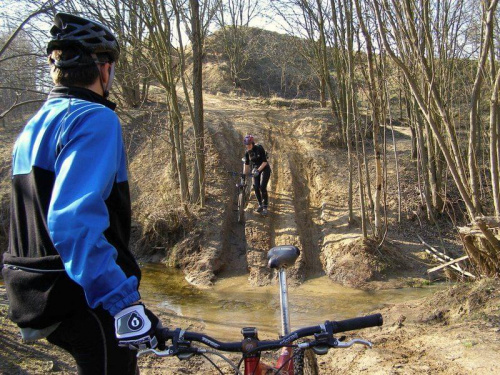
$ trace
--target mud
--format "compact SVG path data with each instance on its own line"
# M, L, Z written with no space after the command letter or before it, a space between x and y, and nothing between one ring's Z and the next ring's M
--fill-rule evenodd
M347 223L347 196L348 173L346 152L336 147L331 141L333 134L331 115L328 110L319 108L293 110L286 108L274 108L263 104L258 100L238 98L220 95L215 96L207 95L205 99L206 124L214 152L213 156L218 162L218 170L242 170L240 159L245 152L241 140L245 134L250 133L256 137L256 142L262 144L268 152L272 172L268 189L270 193L270 215L264 218L255 213L256 201L253 195L246 211L247 220L242 230L236 221L234 185L229 177L220 181L208 181L209 185L223 192L220 198L226 201L226 213L219 216L225 230L221 237L221 243L224 249L221 270L239 268L248 267L249 282L255 285L267 285L274 278L266 268L265 254L271 247L284 244L297 245L301 250L301 255L289 277L292 283L300 283L310 277L326 274L337 282L351 286L373 288L370 282L385 281L385 286L379 282L376 287L394 287L399 276L386 278L387 272L395 273L408 268L420 268L415 273L416 278L424 276L424 268L412 252L400 257L397 252L406 253L406 246L400 246L398 251L386 251L390 247L362 241L359 225ZM396 222L396 200L388 201L388 227ZM403 137L399 140L398 148L402 157L409 153L409 140ZM388 154L389 178L395 179L391 158ZM354 185L354 211L358 211L357 193ZM205 280L195 277L191 281L203 284ZM246 263L240 256L246 249ZM389 195L395 191L389 188ZM219 272L214 271L215 278Z

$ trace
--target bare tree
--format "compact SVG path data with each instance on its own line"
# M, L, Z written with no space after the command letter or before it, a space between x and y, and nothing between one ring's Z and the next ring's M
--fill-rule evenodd
M381 202L383 180L381 160L381 151L379 137L379 133L382 108L382 104L380 96L383 91L380 84L377 79L376 70L376 65L373 42L372 41L371 32L368 28L363 16L361 5L359 0L355 0L355 5L358 18L365 41L368 65L368 74L369 78L368 82L370 103L372 112L371 117L373 128L373 136L375 159L375 173L376 177L375 186L375 194L373 207L375 230L375 237L380 239L382 235Z
M118 64L116 79L120 91L114 93L119 100L123 99L127 106L137 107L147 99L149 85L151 78L147 62L144 58L142 50L147 43L147 29L142 8L138 0L104 0L97 2L93 0L71 0L69 3L75 11L97 20L109 27L118 39L120 44L121 54Z
M190 197L186 162L186 155L184 143L184 120L180 109L176 86L179 76L179 71L177 66L179 59L178 55L172 43L172 32L171 23L174 16L173 8L167 8L167 4L161 1L156 0L152 0L146 3L140 3L141 14L142 20L146 25L148 29L148 38L150 45L148 49L144 45L144 57L150 64L150 68L153 74L160 84L165 89L166 95L166 101L169 112L169 120L171 139L175 152L173 155L179 182L179 190L182 203L187 203Z
M425 13L431 12L426 2L414 1L401 2L373 1L373 8L384 47L394 63L396 63L404 74L413 96L439 147L448 165L451 175L464 202L470 219L478 227L482 234L475 245L467 238L466 247L470 257L483 274L497 276L500 272L500 242L488 227L486 222L479 217L482 213L482 207L479 198L479 176L477 172L477 117L476 112L478 107L479 91L482 81L479 77L483 74L492 39L493 22L498 0L482 0L484 32L480 52L476 67L476 77L470 99L470 120L468 132L468 170L463 162L460 144L452 114L453 107L448 105L440 85L436 81L436 70L437 62L435 58L432 29L429 21L431 17ZM410 68L417 64L419 76ZM404 56L411 56L413 61L408 61ZM415 15L424 14L422 20Z
M235 87L241 87L241 81L247 79L242 75L247 64L249 55L246 46L246 36L250 22L261 13L261 6L258 0L226 0L221 1L215 16L216 22L219 27L222 38L225 55L229 62L229 66L230 76Z
M205 150L204 131L203 108L202 73L203 39L202 26L200 18L199 5L199 0L190 0L191 24L191 38L193 54L193 82L194 118L195 148L196 162L195 177L193 191L193 201L199 202L202 207L205 205Z
M36 41L40 38L35 28L31 26L31 21L51 13L60 2L47 1L41 2L37 1L31 4L17 4L19 11L16 15L6 15L3 20L8 29L0 32L0 89L2 93L0 100L0 119L4 119L11 112L21 107L26 107L28 111L33 111L33 105L45 101L44 80L47 70L44 55L44 46L37 45Z

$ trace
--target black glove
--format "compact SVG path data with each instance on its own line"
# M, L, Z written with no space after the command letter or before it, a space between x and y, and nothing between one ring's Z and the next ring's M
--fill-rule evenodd
M159 344L156 334L157 330L162 328L160 321L156 316L142 304L132 305L124 309L115 315L115 333L118 340L118 345L122 347L127 347L132 350L136 350L160 347L164 346L164 342Z

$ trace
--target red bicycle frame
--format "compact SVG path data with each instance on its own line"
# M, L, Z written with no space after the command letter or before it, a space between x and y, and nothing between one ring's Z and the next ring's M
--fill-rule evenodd
M276 367L272 367L260 361L260 354L250 357L245 358L244 362L245 364L245 375L262 375L271 374L275 372L276 370L281 368L280 374L287 375L294 375L294 369L292 355L293 357L293 350L290 348L282 348L280 356L278 359Z

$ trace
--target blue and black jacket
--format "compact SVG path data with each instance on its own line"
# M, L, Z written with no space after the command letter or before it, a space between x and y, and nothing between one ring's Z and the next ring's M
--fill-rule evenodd
M125 156L120 122L114 111L114 104L89 90L81 88L56 86L41 109L28 123L15 143L13 155L10 239L9 250L4 255L3 274L10 304L9 317L21 327L43 328L60 321L80 308L104 308L113 315L140 298L138 291L140 270L128 246L131 222L131 208Z

